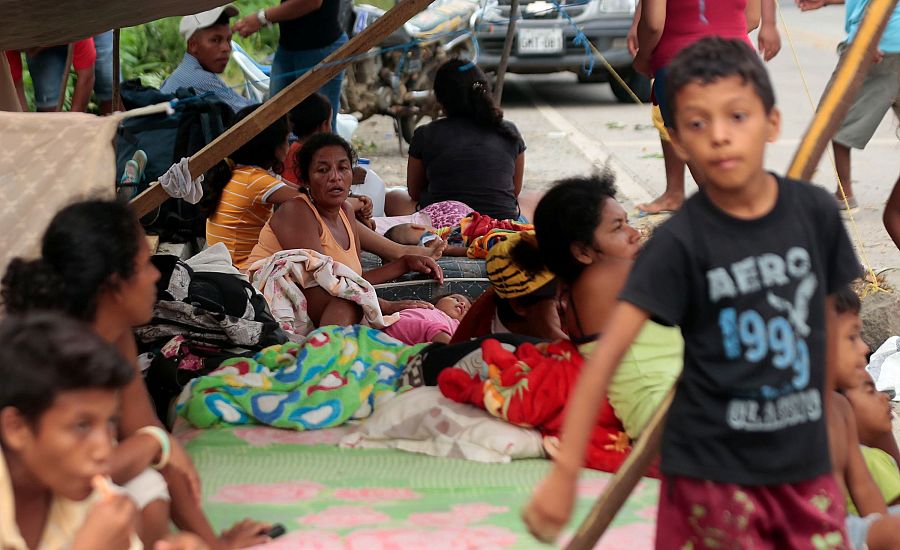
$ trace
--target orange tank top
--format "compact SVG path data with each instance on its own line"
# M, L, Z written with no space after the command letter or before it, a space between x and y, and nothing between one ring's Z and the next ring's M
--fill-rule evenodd
M321 229L320 244L324 254L345 265L358 274L362 274L362 268L352 226L345 212L341 210L340 215L349 236L350 244L349 249L344 249L335 239L330 230L324 222L316 209L305 194L301 194L298 198L303 200L310 207ZM259 241L252 251L246 263L248 267L258 260L266 258L284 249L271 227L268 221L260 232Z

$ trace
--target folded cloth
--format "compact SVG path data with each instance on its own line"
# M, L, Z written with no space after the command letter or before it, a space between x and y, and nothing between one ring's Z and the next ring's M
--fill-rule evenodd
M281 251L267 258L255 262L248 271L254 287L263 293L275 318L280 322L284 330L303 336L311 332L315 327L307 311L307 301L301 289L319 286L333 296L353 302L362 308L364 315L364 323L376 328L383 328L392 324L399 318L396 314L386 316L382 314L374 287L360 275L340 262L335 262L331 257L312 250L302 249L290 249Z
M196 179L192 179L189 170L189 158L186 157L181 159L178 163L174 164L164 173L159 178L159 182L168 195L174 198L182 198L190 204L197 204L203 196L202 182L204 178L202 174Z
M203 250L184 262L196 272L205 272L229 274L249 282L247 276L234 266L230 253L225 243L219 242Z
M376 408L372 416L365 420L356 431L343 437L339 446L347 448L393 448L414 453L492 463L509 463L512 459L545 457L542 438L537 431L515 426L495 418L483 410L444 398L437 387L421 387L400 394Z

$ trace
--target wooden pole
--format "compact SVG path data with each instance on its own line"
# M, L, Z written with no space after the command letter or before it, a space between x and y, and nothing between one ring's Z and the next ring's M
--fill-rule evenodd
M503 49L497 71L494 95L495 100L498 106L501 104L505 78L505 76L517 26L519 0L511 0L509 20Z
M836 69L836 75L824 92L815 116L809 126L793 158L787 173L788 177L806 181L810 180L828 143L841 125L857 94L872 63L880 39L898 0L871 0L855 36Z
M889 18L899 0L872 0L869 5L855 37L837 70L837 76L823 94L820 106L800 144L788 172L788 177L805 180L810 178L828 142L840 126L872 62L872 57ZM663 401L643 432L637 444L578 529L566 550L584 550L593 548L610 524L640 479L649 464L659 453L664 420L674 396L674 387Z
M310 95L318 90L336 75L357 56L363 55L411 18L427 7L434 0L403 0L359 34L329 56L313 70L303 75L247 117L236 124L190 158L189 169L192 179L197 177L247 142ZM169 197L157 182L153 182L149 188L129 203L139 218L152 211Z
M74 44L68 44L65 64L65 68L62 75L60 85L60 90L56 110L61 112L64 108L70 74L72 66L74 51Z
M673 386L666 395L642 432L636 445L584 520L567 546L567 550L591 550L610 524L653 460L659 453L666 415L676 392Z
M113 47L112 52L113 58L112 77L113 81L112 100L112 111L123 110L123 105L121 101L120 88L120 29L117 28L113 30Z

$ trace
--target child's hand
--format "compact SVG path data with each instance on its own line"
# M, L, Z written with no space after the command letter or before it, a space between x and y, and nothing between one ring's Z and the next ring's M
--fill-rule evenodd
M764 60L768 62L778 54L781 48L781 39L775 24L765 24L760 27L758 38L758 49Z
M355 195L347 198L348 201L357 218L363 221L372 217L373 209L373 205L372 201L368 196L362 195Z
M266 543L270 540L267 534L272 525L247 519L245 519L222 533L219 538L222 548L233 549L245 548Z
M549 543L553 542L568 522L571 516L574 504L577 476L566 472L556 464L544 480L539 484L522 513L522 517L528 529L533 536L542 542Z
M71 550L92 550L100 548L114 550L127 550L131 544L131 537L135 530L135 524L137 517L135 504L126 494L110 494L105 496L93 506L81 528L77 531Z

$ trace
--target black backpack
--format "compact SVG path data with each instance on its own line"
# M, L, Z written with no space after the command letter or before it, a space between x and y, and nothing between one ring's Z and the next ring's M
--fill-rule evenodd
M196 95L192 89L180 88L173 94L165 94L154 88L144 87L138 79L123 82L120 94L127 110L179 99L174 108L174 114L160 114L126 119L118 128L116 139L117 172L116 181L117 195L124 200L129 200L142 192L174 163L197 152L225 131L234 116L231 108L212 94ZM141 221L149 233L158 234L163 242L185 242L197 238L205 238L205 220L197 205L192 205L181 199L170 199ZM125 166L137 150L143 150L148 157L141 181L133 185L120 185Z

